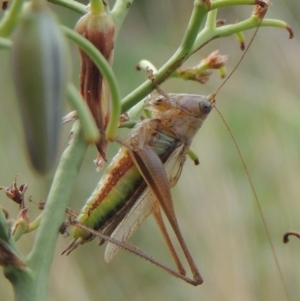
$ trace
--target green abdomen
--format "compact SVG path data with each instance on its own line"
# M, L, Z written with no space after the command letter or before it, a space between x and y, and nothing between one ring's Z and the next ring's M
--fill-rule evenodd
M96 230L102 230L110 224L115 219L121 220L124 215L136 201L147 186L137 168L134 164L127 148L121 147L118 153L107 168L105 172L93 193L87 201L81 212L77 217L77 221L87 226ZM177 141L173 138L164 135L160 135L160 139L153 145L153 149L164 163L177 146ZM75 226L73 234L74 238L82 237L85 241L90 239L93 235Z

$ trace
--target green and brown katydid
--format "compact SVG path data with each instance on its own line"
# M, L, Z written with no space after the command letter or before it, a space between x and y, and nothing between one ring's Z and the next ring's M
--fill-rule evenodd
M146 217L152 213L156 219L179 270L179 275L184 275L185 273L164 225L160 210L162 208L180 244L194 276L193 280L183 277L187 282L197 285L202 283L202 279L187 247L178 225L173 205L170 189L177 183L193 138L198 131L213 107L214 100L204 96L184 94L170 94L151 97L146 103L146 108L151 112L152 118L139 122L122 142L120 150L106 170L97 187L77 218L77 222L91 228L122 242L127 240L132 233L143 221ZM74 240L66 251L70 252L79 245L91 240L95 235L79 227L75 227L73 232ZM105 259L110 262L119 246L109 243L106 250Z
M202 278L186 244L178 224L174 209L170 190L178 181L191 144L195 135L214 106L216 92L210 96L183 94L168 94L163 93L151 97L146 101L145 108L150 111L152 117L138 122L126 138L120 141L120 150L107 168L99 183L80 213L72 223L73 224L72 233L74 240L64 252L68 254L81 244L88 242L96 237L100 237L100 244L109 241L105 253L105 261L110 261L121 247L137 254L152 262L177 277L193 285L198 285L203 282ZM154 215L168 247L177 266L177 272L156 261L128 243L127 240L133 233L150 214ZM193 278L185 277L186 273L168 234L161 213L161 207L176 236L189 265Z

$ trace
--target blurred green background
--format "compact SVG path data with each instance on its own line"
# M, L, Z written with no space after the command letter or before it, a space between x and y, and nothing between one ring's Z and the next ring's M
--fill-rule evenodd
M178 185L172 190L177 216L188 245L204 278L204 285L193 287L167 274L142 259L122 250L109 265L103 259L104 247L98 247L96 241L82 246L68 256L60 256L62 252L70 242L70 238L59 237L49 282L48 300L54 301L73 300L172 300L251 301L260 300L286 301L282 282L275 264L256 204L239 157L227 130L217 114L213 112L205 123L192 145L200 156L200 166L195 167L191 161L187 161ZM295 39L289 40L287 31L271 28L261 28L244 60L217 96L217 105L229 125L245 159L256 189L290 295L290 300L300 300L300 241L293 238L287 246L282 243L282 234L291 229L300 230L300 96L299 25L300 4L296 1L276 0L269 9L267 17L281 19L289 23L295 32ZM135 65L142 59L148 59L159 67L174 53L184 33L193 5L193 1L169 0L139 0L134 3L122 29L116 46L114 70L118 79L122 96L126 95L145 80L145 75L135 71ZM45 178L34 173L27 163L19 113L16 106L15 93L11 85L10 54L2 49L0 56L0 96L1 100L0 119L0 185L8 186L19 173L18 184L28 183L29 187L27 195L37 202L46 198L53 174ZM130 240L135 244L164 263L173 264L153 218L151 216ZM70 204L74 210L80 209L102 175L96 172L93 163L96 152L94 147L90 147L77 181ZM233 69L242 53L234 36L212 42L186 62L185 66L194 66L216 48L228 56L228 73ZM161 86L166 92L209 94L216 90L222 81L215 72L207 84L201 85L173 79ZM231 23L249 17L253 8L249 6L219 10L219 17ZM63 24L73 27L80 16L64 8L53 6ZM0 300L13 300L13 293L10 284L1 272L0 277ZM20 248L25 254L29 251L36 234L30 233L19 241ZM2 191L1 203L13 217L17 215L17 206L8 200ZM73 80L78 83L79 62L75 46L71 45L73 56ZM67 142L70 125L64 125L62 129L61 146L62 152ZM39 213L35 205L28 204L32 221ZM118 146L111 145L110 159ZM253 32L247 32L246 37L249 42Z

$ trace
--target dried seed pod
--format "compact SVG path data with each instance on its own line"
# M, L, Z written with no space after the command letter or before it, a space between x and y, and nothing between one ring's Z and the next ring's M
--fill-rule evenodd
M99 129L101 135L101 139L97 146L99 153L98 157L96 160L96 164L100 169L106 159L105 155L107 147L107 142L104 133L108 123L110 112L110 96L107 85L100 71L88 56L83 51L79 49L81 60L80 83L80 92L87 103ZM88 13L79 20L75 27L75 31L83 36L93 44L102 54L111 65L112 65L114 48L115 28L114 22L111 16L104 11L96 13Z
M45 6L38 6L31 4L24 14L17 29L16 30L12 54L13 72L13 77L19 106L22 118L25 135L26 144L31 163L36 170L41 173L47 172L54 163L56 156L59 137L59 127L62 115L62 107L66 87L68 71L66 49L66 42L51 11Z

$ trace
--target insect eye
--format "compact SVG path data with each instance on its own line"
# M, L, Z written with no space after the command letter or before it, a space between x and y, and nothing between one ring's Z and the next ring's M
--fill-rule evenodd
M156 97L154 101L154 105L161 105L162 101L163 103L164 98L161 96L157 96L159 97Z
M212 108L212 106L210 102L206 101L201 101L203 102L200 102L199 106L202 113L205 114L209 114L211 112Z

